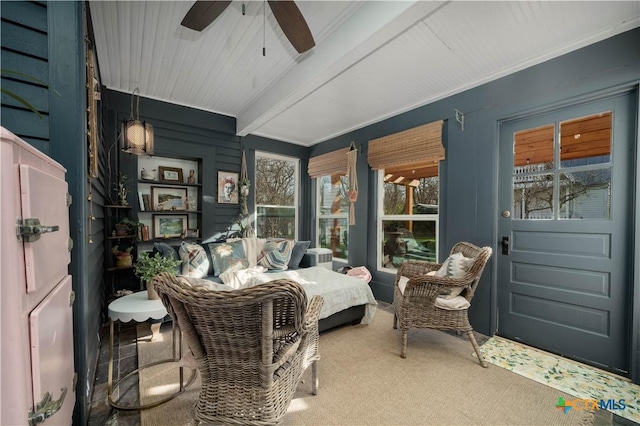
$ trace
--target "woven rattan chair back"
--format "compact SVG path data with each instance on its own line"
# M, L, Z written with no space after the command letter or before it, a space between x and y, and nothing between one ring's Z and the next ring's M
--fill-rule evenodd
M307 308L307 296L299 284L290 280L277 280L241 290L210 290L207 286L195 285L183 277L163 273L156 277L153 283L169 313L180 327L201 375L202 386L194 412L195 420L217 424L254 424L263 425L279 423L286 412L301 377L308 365L312 366L312 392L317 393L318 327L318 315L323 302L321 297L315 296Z
M488 367L482 357L471 326L468 319L468 308L455 310L442 309L434 305L436 298L441 295L448 294L453 287L465 287L460 296L471 302L483 272L492 253L492 249L488 247L479 247L467 242L459 242L452 247L450 254L460 253L467 258L473 258L474 262L466 273L461 277L440 277L427 275L428 272L437 271L443 264L420 261L406 261L398 268L394 288L394 318L393 327L396 328L400 324L402 335L401 357L406 358L408 330L412 328L426 328L448 330L453 330L466 333L471 342L480 363L484 367ZM401 278L406 276L409 280L403 293L398 284Z

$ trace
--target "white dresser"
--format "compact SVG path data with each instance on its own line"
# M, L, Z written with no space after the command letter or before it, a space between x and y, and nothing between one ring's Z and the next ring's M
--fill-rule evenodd
M74 297L71 277L68 272L72 245L69 235L69 199L64 167L0 126L0 172L1 178L0 201L0 350L0 425L24 425L41 423L45 425L70 425L76 399L74 361L72 307Z

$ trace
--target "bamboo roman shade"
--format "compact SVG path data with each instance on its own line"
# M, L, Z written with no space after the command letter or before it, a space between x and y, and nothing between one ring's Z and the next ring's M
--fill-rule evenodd
M385 169L391 167L420 163L424 165L445 159L445 151L442 145L442 134L443 120L434 122L376 139L370 141L368 148L368 161L372 169Z
M341 149L310 158L308 166L308 172L311 178L317 178L326 175L330 175L337 174L346 175L348 163L347 154L350 148L346 146L346 148Z

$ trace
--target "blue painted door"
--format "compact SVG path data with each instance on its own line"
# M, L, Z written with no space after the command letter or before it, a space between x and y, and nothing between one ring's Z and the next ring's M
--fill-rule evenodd
M633 171L634 94L619 94L528 118L502 123L500 129L498 275L498 333L505 337L625 375L629 372L629 348L631 277L631 232Z

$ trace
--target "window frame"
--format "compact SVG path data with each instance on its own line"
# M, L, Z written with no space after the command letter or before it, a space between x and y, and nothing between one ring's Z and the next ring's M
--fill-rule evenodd
M383 266L383 251L384 237L383 222L388 220L421 221L435 221L435 253L436 261L439 261L440 231L440 224L439 217L441 210L441 204L440 165L438 165L438 214L424 214L410 215L406 214L400 215L384 215L384 183L385 169L378 170L376 179L377 185L376 228L376 271L394 274L397 274L397 269L387 268Z
M257 185L253 185L254 197L255 201L253 214L256 231L259 235L258 222L258 211L260 207L267 208L294 208L294 240L297 241L299 237L299 203L300 197L299 193L300 189L300 160L299 158L268 152L255 150L255 154L254 163L255 179L258 180L257 171L257 163L259 158L267 158L277 160L290 162L294 164L294 197L293 206L263 204L259 204L255 192Z
M346 229L347 231L347 237L350 233L349 216L349 212L338 214L321 214L321 196L322 192L321 184L321 180L326 177L331 178L331 175L323 175L315 179L316 197L315 203L316 207L315 222L315 247L321 247L320 240L320 219L346 219L347 225ZM333 261L346 265L348 264L348 251L347 253L347 258L341 258L333 256ZM340 174L341 177L347 175L343 174Z

